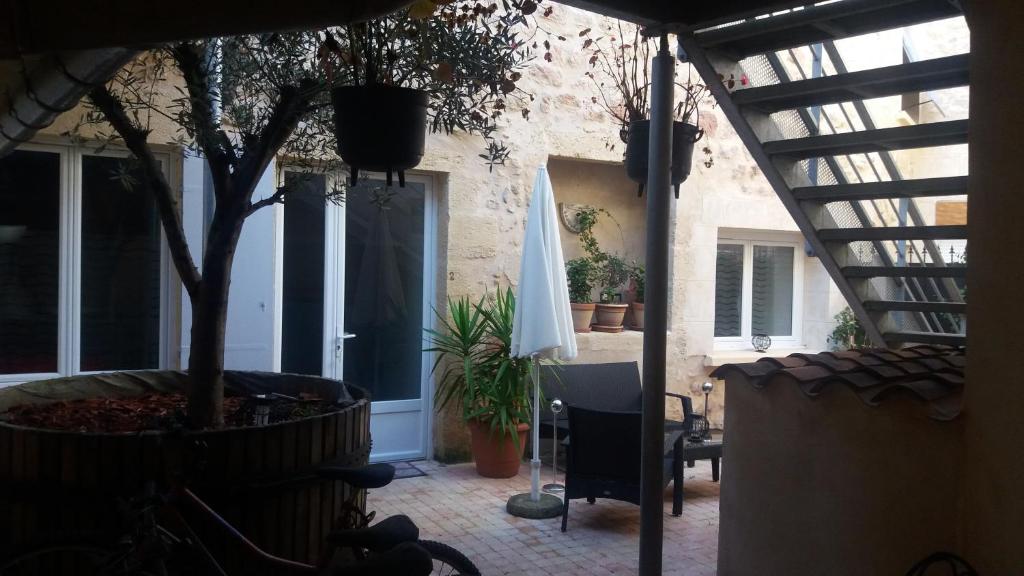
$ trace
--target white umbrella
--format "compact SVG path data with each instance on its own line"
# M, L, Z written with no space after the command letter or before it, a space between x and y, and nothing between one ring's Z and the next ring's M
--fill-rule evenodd
M559 236L558 221L552 188L546 167L541 166L537 173L528 215L517 294L511 348L512 356L533 358L534 391L532 437L533 450L530 499L537 503L540 499L539 419L540 413L539 357L543 356L571 360L577 353L563 255Z

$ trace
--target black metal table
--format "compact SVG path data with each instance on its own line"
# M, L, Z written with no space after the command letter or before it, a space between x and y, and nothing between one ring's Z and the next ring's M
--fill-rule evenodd
M712 469L712 481L718 482L720 478L720 460L722 456L723 441L706 440L702 442L692 442L688 439L681 442L681 450L682 456L677 465L681 466L684 460L691 468L696 460L710 460ZM675 487L679 492L679 496L678 500L682 501L682 492L683 474L678 474ZM673 514L677 516L674 505Z

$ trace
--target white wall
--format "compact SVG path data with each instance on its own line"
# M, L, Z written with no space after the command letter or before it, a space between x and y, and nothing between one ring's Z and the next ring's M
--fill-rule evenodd
M266 207L246 219L240 239L232 270L225 348L225 368L230 369L259 370L275 370L275 318L277 281L275 276L276 242L275 209ZM197 264L201 268L203 240L203 205L204 159L189 155L183 161L183 216L185 232ZM183 297L181 329L181 366L187 369L191 334L191 307L187 297ZM257 186L254 200L271 195L275 189L275 166L272 162Z

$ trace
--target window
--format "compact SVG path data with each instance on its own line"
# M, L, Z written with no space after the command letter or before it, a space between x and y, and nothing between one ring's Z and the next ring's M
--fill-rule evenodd
M15 382L84 372L158 368L164 353L166 280L160 225L152 198L141 186L142 178L121 155L85 153L71 147L28 146L0 159L0 243L0 382Z
M747 240L720 238L717 247L716 267L714 333L717 348L750 348L753 335L766 334L772 338L773 346L800 346L800 300L802 268L799 243L763 240Z

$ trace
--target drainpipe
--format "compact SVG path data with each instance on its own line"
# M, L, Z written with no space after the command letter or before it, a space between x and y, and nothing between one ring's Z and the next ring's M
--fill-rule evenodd
M660 48L653 61L647 190L647 230L645 260L647 290L645 304L646 322L643 337L641 524L639 556L639 576L658 576L662 575L663 517L664 422L668 317L670 210L670 180L674 86L674 57L669 53L667 33L660 37Z
M123 48L109 48L48 55L26 75L21 86L13 90L7 109L0 111L0 158L15 149L18 145L28 141L39 131L50 125L60 114L75 107L81 98L96 85L105 82L119 69L130 61L137 54L135 50Z

